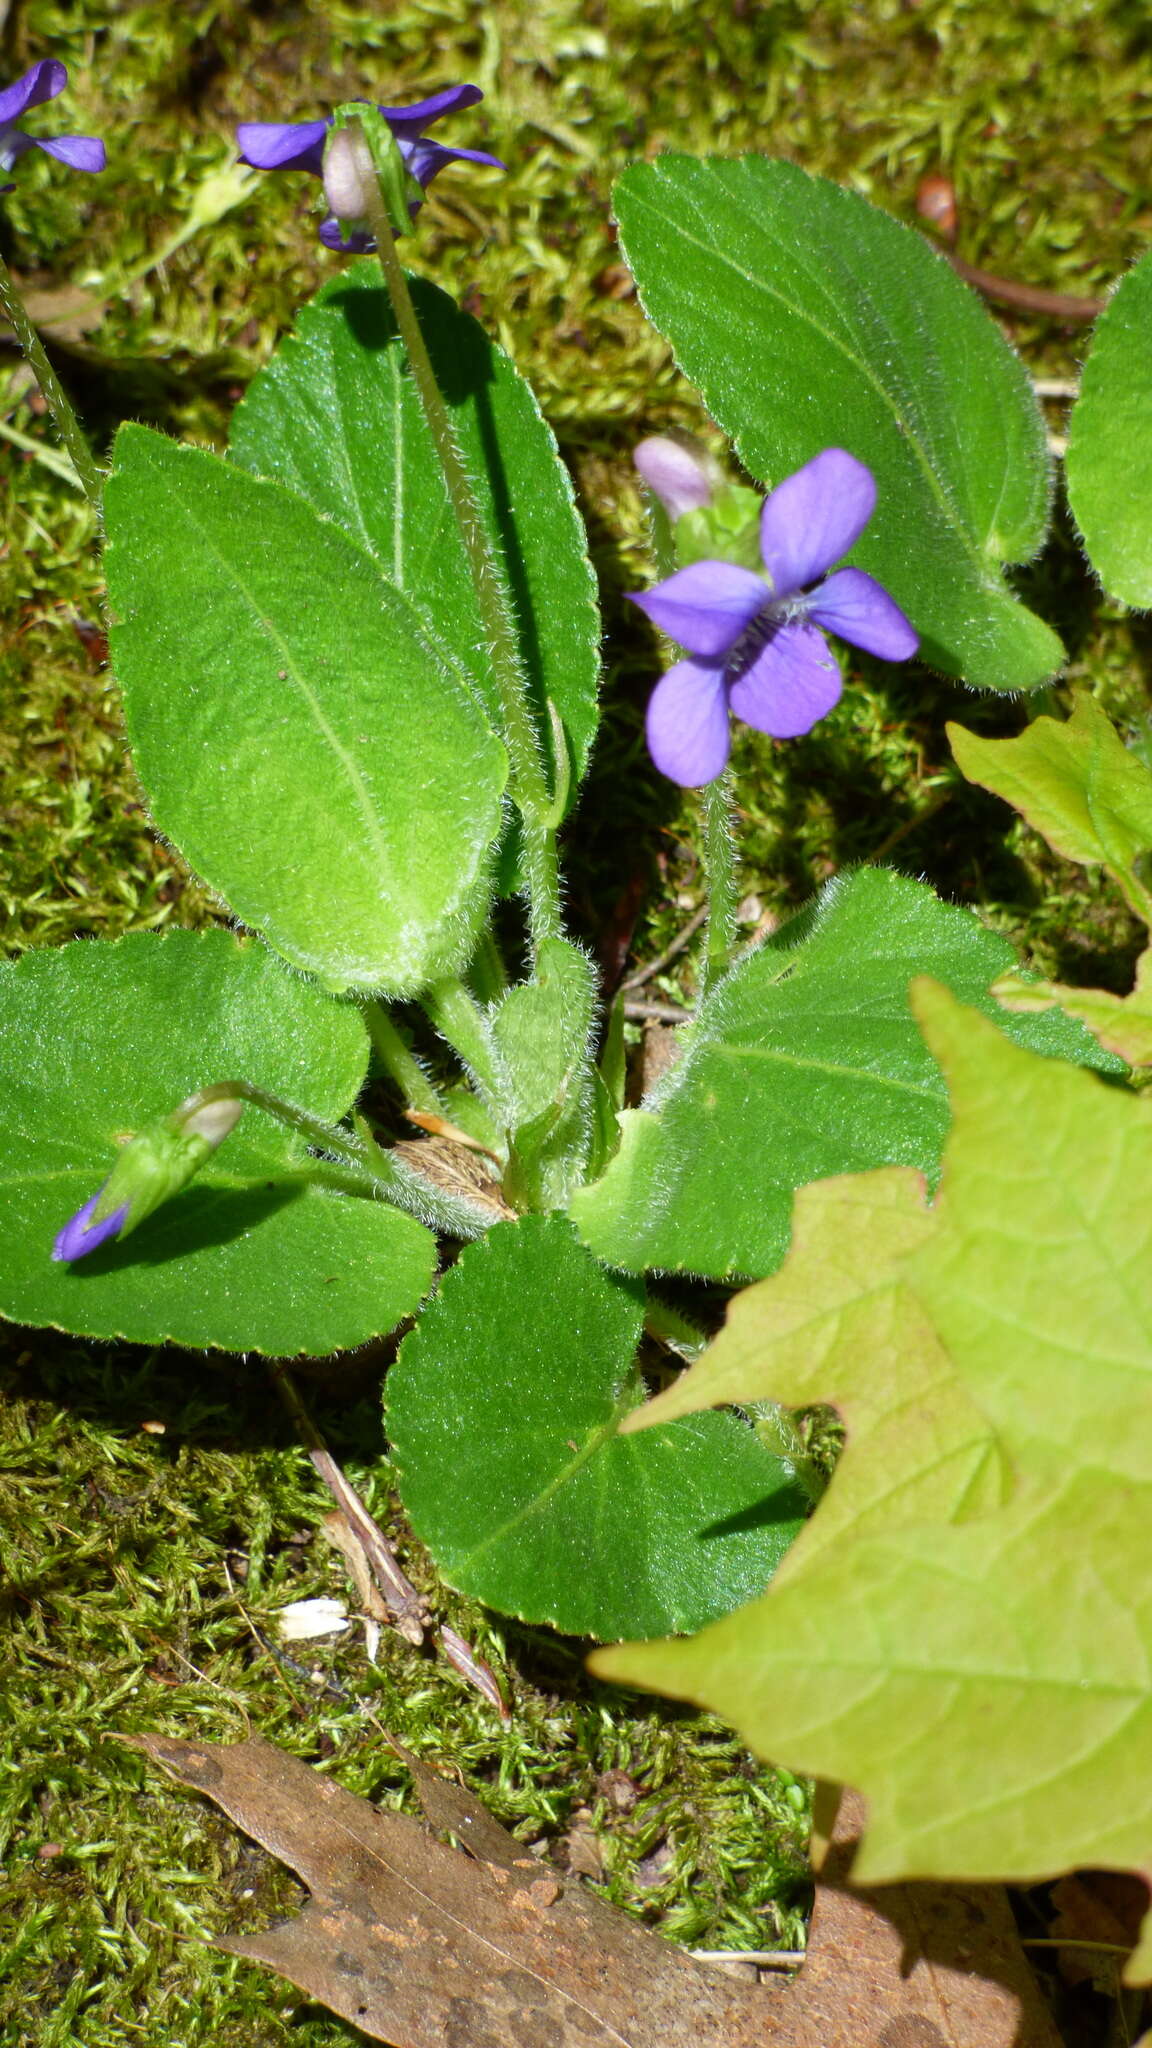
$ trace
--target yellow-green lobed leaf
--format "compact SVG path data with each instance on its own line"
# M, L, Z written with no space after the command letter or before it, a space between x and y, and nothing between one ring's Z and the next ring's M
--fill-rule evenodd
M1138 915L1152 922L1152 898L1133 872L1134 861L1152 848L1152 776L1138 756L1126 749L1107 715L1088 692L1078 692L1071 717L1065 722L1043 716L1035 719L1018 738L988 741L951 722L946 727L957 763L965 777L1014 806L1054 849L1072 861L1105 865Z
M993 1433L1013 1482L1004 1504L958 1522L949 1501L883 1532L845 1520L832 1541L819 1537L821 1519L834 1517L841 1472L767 1595L689 1641L631 1645L596 1656L599 1675L693 1699L731 1717L757 1749L794 1769L857 1785L869 1798L870 1828L856 1873L866 1882L915 1876L1034 1880L1083 1864L1152 1871L1152 1595L1146 1565L1152 1493L1152 1120L1146 1104L1082 1071L1023 1051L933 982L915 987L916 1013L948 1080L954 1119L933 1226L894 1269ZM890 1358L882 1319L870 1336L859 1317L851 1325L852 1353L803 1378L829 1392L885 1381ZM791 1397L791 1381L749 1364L756 1389ZM782 1286L784 1306L768 1318L768 1343L788 1308L785 1276L756 1291L763 1302ZM1152 1943L1147 1937L1129 1969L1138 1982L1152 1977ZM830 1250L829 1309L840 1299L841 1259ZM936 1453L921 1417L913 1434L928 1467ZM890 1221L876 1239L880 1273L891 1237Z

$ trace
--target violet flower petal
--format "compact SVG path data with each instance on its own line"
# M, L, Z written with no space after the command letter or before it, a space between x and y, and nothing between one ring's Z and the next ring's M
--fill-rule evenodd
M17 120L28 110L57 96L67 85L67 69L60 60L44 59L35 64L18 80L0 92L0 128Z
M0 128L0 168L6 171L11 169L24 154L36 146L34 139L10 127L6 131Z
M484 97L481 88L467 83L446 88L424 100L405 107L378 106L378 110L399 140L416 140L425 128L449 113L474 105Z
M368 254L376 249L375 237L365 230L353 228L345 234L346 223L329 214L321 223L318 231L321 242L328 248L341 254Z
M874 578L856 568L846 568L833 573L813 592L806 607L807 618L859 648L890 661L904 661L917 652L918 637L902 610Z
M732 711L743 721L758 730L780 740L805 734L834 707L842 692L840 670L822 634L813 626L797 621L781 626L756 655L749 667L731 687L729 694Z
M98 138L86 136L63 136L52 138L32 138L34 144L47 154L73 168L92 173L102 172L106 166L106 152L104 142Z
M322 174L324 141L330 124L328 119L302 123L242 123L236 129L237 142L242 161L260 169L297 168Z
M852 548L869 521L875 506L876 488L870 470L843 449L829 447L787 478L765 500L761 515L761 551L777 598L793 595L825 574Z
M697 787L714 780L725 768L730 750L728 710L723 665L686 660L672 667L656 686L649 701L646 720L647 745L656 767L671 780L685 787Z
M630 597L662 631L690 652L712 660L728 652L771 599L763 579L751 571L727 562L705 559L676 572L650 590Z
M52 1249L52 1259L58 1262L73 1261L85 1256L119 1233L127 1217L128 1205L124 1204L109 1216L94 1224L89 1221L102 1193L102 1188L71 1218L58 1235Z
M400 151L407 169L424 189L438 172L453 162L464 161L503 170L507 167L497 158L486 152L464 149L454 149L425 138L418 138L412 141L397 137Z

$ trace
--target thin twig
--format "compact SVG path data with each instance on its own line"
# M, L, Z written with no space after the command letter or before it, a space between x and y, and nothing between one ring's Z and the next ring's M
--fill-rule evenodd
M950 252L943 251L947 258L959 275L985 297L1027 312L1071 322L1092 322L1103 310L1106 301L1097 298L1056 292L1007 279L968 264Z
M753 1964L760 1968L795 1969L806 1961L806 1951L724 1950L707 1950L693 1949L688 1952L696 1960L711 1963L721 1963L736 1962Z
M1031 1948L1075 1949L1128 1956L1132 1953L1135 1943L1120 1944L1064 1937L1049 1937L1045 1938L1021 1938L1020 1947Z
M624 1004L624 1017L630 1021L655 1021L673 1024L689 1021L692 1013L688 1010L667 1004L638 1001Z
M709 910L706 904L698 910L680 933L662 953L626 978L621 985L624 992L640 987L658 973L681 953L708 918Z
M271 1369L273 1379L307 1449L310 1461L363 1547L375 1581L401 1635L415 1646L423 1644L425 1603L401 1569L389 1542L329 1451L285 1365L274 1365Z
M1037 397L1043 399L1075 399L1079 394L1079 380L1074 378L1034 378L1032 382L1032 387Z

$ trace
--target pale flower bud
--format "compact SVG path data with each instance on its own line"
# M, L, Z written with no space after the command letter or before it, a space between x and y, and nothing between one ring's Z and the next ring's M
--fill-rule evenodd
M359 132L351 128L334 128L328 135L323 158L323 180L325 195L332 213L336 218L348 221L359 221L365 218L369 204L369 181L374 181L375 173L371 155Z
M634 464L644 482L674 522L686 513L711 505L714 490L723 480L716 463L704 447L685 438L681 440L670 436L652 436L640 442L633 452Z

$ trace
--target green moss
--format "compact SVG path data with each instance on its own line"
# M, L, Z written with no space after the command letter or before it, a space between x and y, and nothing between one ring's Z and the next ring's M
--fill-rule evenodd
M442 1662L386 1632L372 1666L358 1626L333 1642L292 1646L293 1669L269 1654L277 1610L291 1600L329 1593L355 1606L338 1559L316 1530L331 1505L290 1433L262 1367L116 1349L88 1351L65 1339L11 1337L0 1355L0 1570L4 1579L6 1693L0 1742L0 2034L15 2041L101 2044L146 2038L206 2044L242 2038L252 2048L300 2037L291 1990L206 1948L212 1936L284 1915L301 1897L292 1879L199 1800L179 1792L116 1736L159 1727L218 1741L239 1741L253 1728L378 1801L408 1804L406 1775L381 1737L384 1727L432 1762L452 1760L499 1817L527 1841L561 1845L579 1812L602 1843L608 1897L679 1939L705 1945L794 1945L802 1934L804 1801L790 1782L749 1763L719 1723L637 1702L585 1678L579 1647L508 1627L450 1596L437 1607L495 1668L513 1709L506 1724ZM381 1459L376 1405L329 1375L321 1413L335 1445L381 1520L406 1548ZM316 2016L302 2038L333 2043L353 2037L337 2020ZM636 1803L622 1813L605 1773L626 1772ZM404 1559L419 1581L428 1571L420 1555Z
M717 7L689 0L399 0L388 8L339 0L214 0L192 9L93 0L30 0L8 17L6 76L50 50L70 64L70 91L40 122L106 133L112 163L101 180L70 177L36 152L21 162L0 230L4 255L40 291L78 283L93 302L86 318L48 338L101 448L124 416L221 444L234 399L331 264L315 240L315 183L268 176L159 264L230 157L233 122L308 115L359 92L397 101L473 76L489 96L452 134L503 156L508 174L450 172L433 187L410 255L491 325L534 381L577 478L606 598L610 652L604 725L570 863L573 912L590 938L638 913L636 956L660 951L701 900L697 810L646 766L639 723L658 657L650 632L621 596L649 574L630 448L645 432L702 424L698 404L632 298L609 225L611 178L638 153L769 149L850 184L910 221L922 175L944 170L958 191L960 253L971 262L1050 288L1098 294L1149 240L1152 142L1146 24L1130 4L1045 0L1009 9L990 0L791 0ZM307 1653L323 1684L280 1667L254 1637L287 1599L346 1588L316 1530L328 1504L258 1369L9 1332L0 1458L0 1533L7 1613L1 1672L0 2035L36 2048L328 2044L354 2035L273 1978L210 1951L204 1938L290 1909L294 1882L199 1800L178 1792L115 1741L115 1731L157 1727L229 1741L254 1728L379 1799L408 1797L377 1723L434 1761L449 1759L526 1840L559 1843L583 1814L601 1844L607 1895L678 1939L722 1947L800 1939L803 1792L751 1764L717 1723L592 1685L577 1646L510 1626L439 1594L440 1609L495 1665L515 1708L506 1726L444 1666L387 1636L373 1668L357 1630ZM862 663L837 712L806 740L778 749L748 733L738 747L744 887L780 917L844 863L885 858L983 911L1050 973L1126 987L1138 935L1100 879L1057 862L1001 805L958 779L942 729L948 716L992 733L1018 730L1027 707ZM0 563L0 948L211 919L212 901L150 833L123 746L115 693L72 622L100 619L91 514L67 484L5 443L0 449L5 544ZM1064 523L1021 587L1066 636L1074 667L1133 737L1147 736L1148 627L1099 602ZM313 1391L326 1432L388 1518L371 1360L353 1385L322 1377ZM1021 319L1006 323L1037 374L1074 374L1083 330ZM3 387L3 418L21 434L49 435L21 384ZM691 985L688 959L653 987L673 1000ZM628 1812L611 1797L611 1770L639 1788Z

